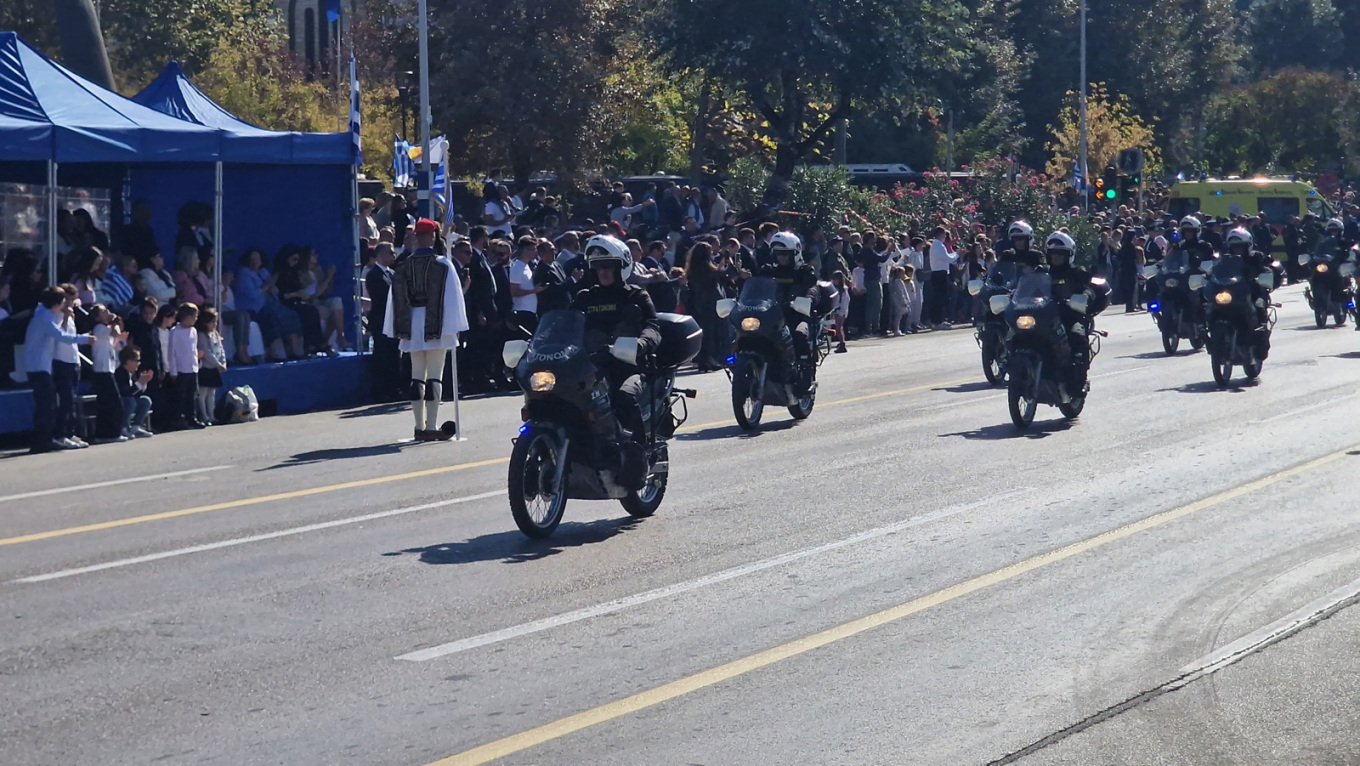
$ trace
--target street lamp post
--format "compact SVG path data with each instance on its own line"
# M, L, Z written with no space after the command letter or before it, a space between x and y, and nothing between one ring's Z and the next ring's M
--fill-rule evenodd
M1086 0L1081 0L1080 9L1080 134L1080 150L1079 165L1082 182L1082 193L1084 212L1089 213L1090 190L1090 182L1088 168L1087 78Z
M419 26L419 44L418 48L419 62L419 119L422 151L421 156L420 182L418 186L418 214L427 218L431 216L430 201L430 192L432 185L433 168L430 162L430 142L431 114L429 100L429 57L428 34L428 13L427 0L418 0Z

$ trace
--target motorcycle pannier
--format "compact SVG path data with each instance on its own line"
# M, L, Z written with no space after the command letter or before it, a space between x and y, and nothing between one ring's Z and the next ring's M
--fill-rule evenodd
M661 340L656 353L657 366L665 368L676 368L695 358L700 353L702 342L702 332L694 318L690 316L670 313L660 313L658 317Z

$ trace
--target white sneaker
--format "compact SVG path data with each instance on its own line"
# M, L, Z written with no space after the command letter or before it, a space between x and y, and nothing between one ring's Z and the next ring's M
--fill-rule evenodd
M78 437L73 436L68 439L74 444L76 448L81 449L87 449L90 445L82 439Z
M131 431L133 438L148 438L154 435L153 432L141 427L133 427Z
M59 446L64 450L77 450L82 448L73 438L62 438L54 440L54 444Z

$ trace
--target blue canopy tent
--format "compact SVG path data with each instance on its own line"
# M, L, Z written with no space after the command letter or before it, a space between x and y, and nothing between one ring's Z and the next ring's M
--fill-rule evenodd
M32 48L13 32L0 33L0 161L47 163L46 183L49 190L48 221L55 221L59 165L66 164L217 163L220 159L223 134L219 129L198 125L190 125L133 102L84 79ZM48 225L49 278L56 278L56 227Z
M238 254L254 246L271 253L287 244L310 245L317 249L321 266L334 265L339 276L354 270L356 289L340 291L350 316L357 316L357 248L354 211L356 207L353 142L350 133L313 133L264 130L234 117L193 85L176 62L171 61L153 82L132 100L178 120L223 131L223 197L215 207L224 220L217 242L231 244ZM163 190L150 190L148 194L163 195ZM219 271L224 259L217 259Z

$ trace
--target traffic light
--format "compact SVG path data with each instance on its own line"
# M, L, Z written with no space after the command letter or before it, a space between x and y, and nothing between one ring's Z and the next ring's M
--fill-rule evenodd
M1119 198L1125 202L1136 202L1141 178L1139 174L1124 176L1120 178L1120 191Z
M1100 190L1098 198L1109 201L1114 201L1117 197L1118 172L1114 166L1108 166L1105 170L1099 186Z

